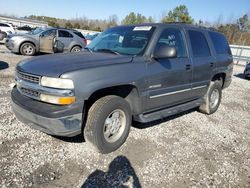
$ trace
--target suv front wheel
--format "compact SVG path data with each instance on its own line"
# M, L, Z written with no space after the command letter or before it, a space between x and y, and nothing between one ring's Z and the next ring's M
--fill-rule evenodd
M220 80L214 80L216 81L211 81L207 92L205 96L204 97L204 104L203 104L199 107L199 111L205 114L212 114L217 111L218 108L220 104L222 95L222 81Z
M123 144L127 138L129 133L132 118L131 117L131 113L130 106L126 100L118 96L109 95L105 97L101 98L95 102L89 110L85 128L84 129L84 134L85 140L91 144L97 151L104 154L112 152L119 148Z

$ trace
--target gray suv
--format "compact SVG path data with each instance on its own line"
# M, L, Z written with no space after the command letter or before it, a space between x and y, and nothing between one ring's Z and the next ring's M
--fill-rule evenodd
M79 32L75 30L71 30L59 28L38 28L33 31L27 34L21 34L9 35L6 40L5 44L7 48L11 51L15 53L21 53L22 55L26 55L31 56L39 52L49 53L68 52L78 52L86 46L86 40L83 35Z
M222 90L230 85L233 68L233 60L227 40L221 33L192 25L172 23L174 24L151 24L124 26L120 26L109 29L97 36L85 50L79 53L49 55L22 61L16 66L16 85L12 91L13 111L20 120L30 126L51 135L72 136L83 134L87 142L91 144L97 150L102 153L109 153L119 148L125 141L128 136L132 120L144 123L170 116L196 107L201 113L212 114L218 109L222 96Z

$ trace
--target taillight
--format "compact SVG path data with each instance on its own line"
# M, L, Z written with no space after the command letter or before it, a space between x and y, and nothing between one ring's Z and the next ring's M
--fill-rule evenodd
M87 39L84 38L83 40L85 44L86 46L87 44Z

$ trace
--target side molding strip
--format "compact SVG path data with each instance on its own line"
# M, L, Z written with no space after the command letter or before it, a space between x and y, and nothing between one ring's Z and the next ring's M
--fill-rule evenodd
M181 90L173 92L165 93L166 94L155 95L148 97L151 99L161 97L175 94L184 92L192 90L201 89L207 87L207 85L202 85L204 86L199 86L192 88Z

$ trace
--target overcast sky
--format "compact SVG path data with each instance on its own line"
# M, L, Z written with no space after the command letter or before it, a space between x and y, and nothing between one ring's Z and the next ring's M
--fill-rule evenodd
M148 16L153 16L158 22L165 11L165 13L182 3L188 7L190 15L197 21L200 19L206 21L213 22L217 21L219 17L225 22L236 20L239 17L246 13L250 14L250 0L104 0L90 0L86 1L82 0L44 0L40 1L28 0L12 0L1 3L0 14L16 15L21 17L33 14L34 15L43 15L61 18L66 18L87 17L91 19L105 19L115 13L121 21L129 12L133 11Z

